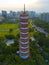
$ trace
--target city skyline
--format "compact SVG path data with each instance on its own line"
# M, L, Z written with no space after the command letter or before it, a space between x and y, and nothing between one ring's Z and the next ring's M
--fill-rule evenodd
M9 10L18 11L23 10L23 5L26 4L26 10L32 10L38 12L49 12L49 0L0 0L0 11L3 10L11 11Z

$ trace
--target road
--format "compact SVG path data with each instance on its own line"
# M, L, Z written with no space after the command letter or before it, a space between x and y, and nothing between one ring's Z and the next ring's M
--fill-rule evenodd
M39 27L37 27L37 26L33 24L36 30L37 30L45 34L46 35L48 35L49 33L44 30L43 28Z
M39 31L45 34L46 35L48 35L49 33L47 32L42 28L38 26L37 26L33 23L32 23L32 19L30 23L30 24L33 24L31 25L35 27L35 30Z

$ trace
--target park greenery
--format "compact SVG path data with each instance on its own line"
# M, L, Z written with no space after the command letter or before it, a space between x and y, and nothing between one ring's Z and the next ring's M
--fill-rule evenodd
M19 24L11 24L7 23L9 24L0 24L0 37L3 37L8 34L12 34L12 35L17 36L15 35L19 33L19 30L17 33L17 31L19 28ZM11 33L11 32L12 32L13 33Z
M19 49L19 43L20 35L19 24L8 24L10 23L6 24L8 23L4 24L0 24L0 61L0 65L49 65L49 35L46 36L46 35L38 31L35 31L33 26L30 22L32 21L30 19L29 22L29 27L28 25L29 31L29 37L35 37L33 38L36 40L32 41L31 38L29 38L30 44L29 42L30 48L30 57L27 59L22 59L18 56L20 55L16 53ZM10 44L9 46L3 41L6 39L12 39L13 37L14 41L14 44ZM10 30L8 31L1 31L2 30Z

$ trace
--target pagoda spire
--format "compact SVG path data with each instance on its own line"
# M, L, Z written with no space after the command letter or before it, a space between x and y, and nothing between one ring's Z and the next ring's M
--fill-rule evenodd
M25 12L25 3L24 5L24 14Z

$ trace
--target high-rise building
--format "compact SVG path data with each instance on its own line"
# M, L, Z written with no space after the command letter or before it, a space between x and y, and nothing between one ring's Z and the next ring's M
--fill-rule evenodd
M15 19L16 17L16 12L14 11L10 11L10 16L14 17Z
M2 10L4 11L2 11L2 16L5 18L7 18L7 11Z
M24 6L24 13L20 15L20 50L19 48L20 53L20 57L23 59L27 59L29 56L29 37L28 24L28 18L29 18L27 13L26 15L25 8L25 4Z
M34 19L35 18L35 14L37 14L33 11L28 11L29 17L29 18Z
M46 22L49 22L49 13L42 13L41 15L40 13L39 19Z

